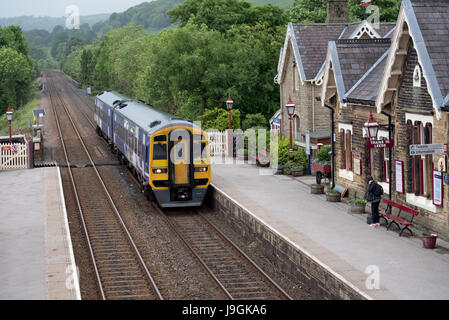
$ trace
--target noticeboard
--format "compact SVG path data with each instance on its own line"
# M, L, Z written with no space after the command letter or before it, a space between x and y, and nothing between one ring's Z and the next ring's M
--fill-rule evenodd
M395 163L395 175L396 189L395 187L396 192L403 193L404 193L404 179L403 174L404 170L403 167L403 161L400 160L396 160Z
M442 207L443 205L443 199L442 201L443 195L443 191L442 193L443 185L443 175L441 172L434 170L433 173L433 203L434 205Z

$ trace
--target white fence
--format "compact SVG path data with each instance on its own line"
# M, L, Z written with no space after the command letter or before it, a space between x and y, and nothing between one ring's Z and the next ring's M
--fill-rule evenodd
M207 131L209 143L210 156L216 156L227 155L228 153L228 135L227 131Z
M11 145L8 143L0 143L0 170L19 169L28 168L28 148L26 143L14 143Z

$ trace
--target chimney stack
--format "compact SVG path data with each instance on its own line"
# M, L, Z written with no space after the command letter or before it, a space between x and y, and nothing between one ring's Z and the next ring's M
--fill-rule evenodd
M327 0L327 14L326 23L345 23L349 21L348 16L348 0Z

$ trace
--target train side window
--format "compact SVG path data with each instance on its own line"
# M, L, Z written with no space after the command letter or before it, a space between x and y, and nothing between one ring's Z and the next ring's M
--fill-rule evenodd
M153 144L153 160L167 160L167 144L165 143L157 143Z

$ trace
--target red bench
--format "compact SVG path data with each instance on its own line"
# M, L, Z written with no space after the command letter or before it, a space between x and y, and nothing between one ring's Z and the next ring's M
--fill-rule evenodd
M387 231L393 223L398 227L400 231L399 236L401 236L404 231L408 230L412 236L413 232L408 228L413 225L413 220L416 215L418 215L418 211L384 198L383 197L382 202L388 205L385 211L379 211L380 217L386 220L387 226ZM411 214L411 219L409 221L399 216L404 212ZM393 214L392 209L395 208L399 209L397 216Z

